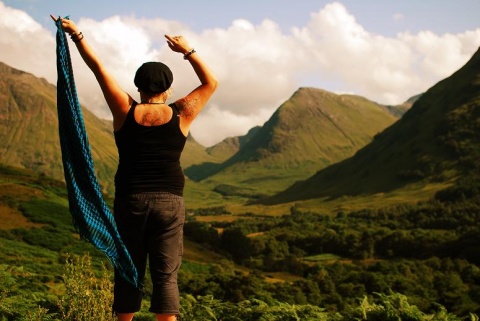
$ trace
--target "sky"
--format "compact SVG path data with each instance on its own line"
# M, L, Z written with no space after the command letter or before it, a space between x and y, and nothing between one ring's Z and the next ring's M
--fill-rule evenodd
M136 99L140 98L132 81L136 70L144 61L161 61L169 65L174 74L172 101L184 96L199 84L191 66L177 53L172 52L166 44L164 34L183 35L209 65L219 80L219 87L191 128L192 137L205 146L216 144L227 137L245 135L252 127L264 124L279 107L301 87L313 87L340 94L353 94L362 96L381 104L394 105L402 103L411 97L425 91L463 66L480 47L480 0L341 0L337 1L305 0L250 0L238 1L214 0L210 1L108 0L0 0L0 62L46 79L56 85L55 39L56 27L48 15L69 16L77 24L104 64L112 73L123 88ZM82 61L74 46L70 43L75 80L81 103L101 118L112 119L95 78Z

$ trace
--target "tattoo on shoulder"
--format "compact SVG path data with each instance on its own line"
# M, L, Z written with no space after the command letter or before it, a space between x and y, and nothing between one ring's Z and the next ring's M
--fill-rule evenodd
M183 98L178 101L181 113L186 116L190 116L194 115L196 108L198 100L197 98L191 99L193 98Z

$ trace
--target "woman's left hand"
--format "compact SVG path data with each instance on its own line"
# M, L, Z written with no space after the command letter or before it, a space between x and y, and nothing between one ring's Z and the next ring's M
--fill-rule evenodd
M78 33L78 29L74 22L71 20L62 18L56 18L52 15L50 15L52 19L56 22L59 19L61 20L63 30L69 34L73 34Z

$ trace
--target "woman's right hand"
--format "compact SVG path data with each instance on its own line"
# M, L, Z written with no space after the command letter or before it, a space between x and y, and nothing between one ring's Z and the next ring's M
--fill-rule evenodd
M178 52L184 54L185 54L192 50L187 41L183 36L178 36L164 35L167 40L168 45L172 51Z
M61 18L55 18L53 15L50 15L52 19L56 22L59 19L61 20L61 22L63 30L69 34L74 34L78 33L78 29L74 22L72 20Z

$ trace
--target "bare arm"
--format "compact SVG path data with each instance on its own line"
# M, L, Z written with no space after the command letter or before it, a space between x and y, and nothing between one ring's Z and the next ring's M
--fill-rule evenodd
M94 74L100 86L107 103L112 113L114 129L118 130L123 123L129 108L133 100L118 84L114 78L104 66L96 54L86 40L83 35L78 36L79 32L78 28L71 20L65 19L61 19L64 31L72 35L72 39L77 39L75 43L78 50L85 63ZM54 21L58 20L53 16L51 16Z
M185 119L184 124L187 129L195 118L203 108L218 86L218 80L210 69L197 53L189 46L187 41L181 36L175 36L165 35L169 46L173 51L188 55L186 59L189 61L193 68L201 83L201 84L186 96L176 101L176 105L180 110L183 117Z

